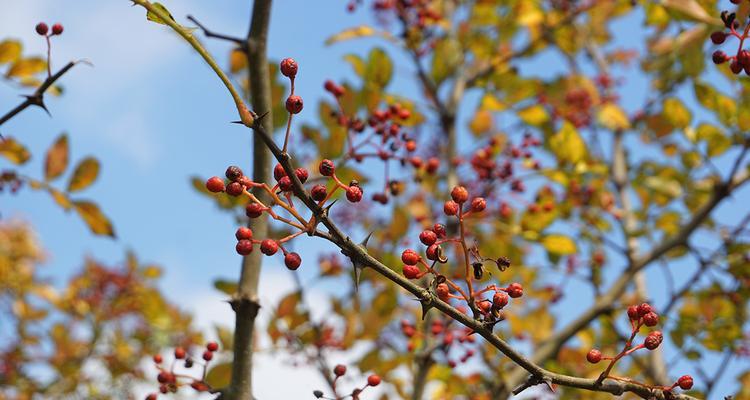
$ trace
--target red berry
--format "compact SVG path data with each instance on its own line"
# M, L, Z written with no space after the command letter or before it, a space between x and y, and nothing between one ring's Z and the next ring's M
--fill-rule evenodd
M213 356L213 352L207 350L203 352L202 357L205 361L208 361L212 360Z
M169 391L169 389L167 385L160 385L159 390L162 394L167 394Z
M246 215L250 218L257 218L261 216L264 210L264 207L259 204L255 203L248 203L245 208L246 208Z
M41 22L36 25L35 29L38 34L43 36L47 34L49 29L47 24L43 22Z
M235 166L229 166L225 172L225 176L231 181L237 181L240 177L244 175L242 171L239 167Z
M602 357L602 353L599 350L595 349L591 349L588 353L586 357L588 362L595 364L601 361Z
M289 270L294 270L298 269L301 264L301 258L299 254L295 252L291 252L286 255L284 259L285 265Z
M471 208L473 212L482 212L486 207L486 200L481 197L477 197L472 200L471 204Z
M644 347L650 350L653 350L659 347L663 340L663 334L659 331L653 331L648 335L644 341Z
M157 354L153 356L153 360L156 364L160 364L163 360L162 356Z
M730 69L734 74L738 74L742 71L743 67L742 63L741 65L737 60L735 60L730 63Z
M429 246L433 244L437 241L437 235L434 231L430 230L424 230L424 231L420 233L419 238L421 242L425 245Z
M283 75L290 78L294 78L298 71L298 64L294 59L290 58L284 58L280 63L280 70Z
M407 249L402 253L401 254L401 261L402 261L407 265L416 265L419 261L419 254L415 251L411 249Z
M458 203L454 201L450 200L444 203L444 207L443 209L445 214L449 216L457 215L460 207Z
M408 279L414 279L418 278L421 272L419 268L415 265L404 265L403 268L403 272L404 276Z
M238 196L242 194L244 190L244 188L240 183L236 182L230 182L226 187L226 193L232 196Z
M295 174L300 181L300 182L304 184L306 182L309 177L309 173L308 172L305 168L300 167L295 170Z
M427 159L426 172L429 174L433 174L438 170L440 163L439 159L435 157L434 157Z
M209 351L213 352L217 351L219 347L218 344L218 343L211 341L213 342L208 342L206 345L206 349Z
M426 251L426 256L429 260L433 260L433 261L438 259L438 252L439 246L435 244L433 244L428 247Z
M677 383L680 388L684 390L688 390L692 388L693 384L693 378L689 375L683 375L678 379Z
M325 159L324 158L319 165L319 171L321 175L326 176L331 176L335 173L335 168L334 164L331 160Z
M405 147L408 152L413 152L415 151L417 146L415 141L413 140L409 140L405 143Z
M341 97L345 93L345 89L341 86L337 84L330 80L326 80L324 84L324 87L326 91L327 91L336 97Z
M63 33L63 26L59 23L57 23L52 26L52 34L55 35L59 35Z
M628 306L627 313L630 320L636 321L639 319L638 310L638 306L634 305Z
M287 176L286 172L281 164L277 163L274 168L273 171L273 175L275 180L278 181L283 177Z
M642 303L642 304L638 306L638 313L639 317L642 317L648 313L652 311L652 310L651 306L647 303Z
M235 236L237 240L248 240L252 239L252 237L253 233L251 229L247 227L239 227L236 232Z
M445 225L437 223L433 226L432 230L436 233L439 238L443 238L446 237L447 233Z
M363 194L362 190L359 186L353 185L355 186L349 186L346 191L346 196L349 201L353 203L356 203L361 201Z
M278 250L278 243L275 241L271 239L266 239L261 242L261 252L266 255L269 256L274 255Z
M253 250L253 243L249 240L248 240L242 239L244 240L239 240L237 244L236 245L235 249L237 253L244 256L250 254Z
M158 396L156 393L151 393L146 396L145 400L157 400Z
M217 193L222 192L225 190L225 186L224 181L219 177L215 176L210 178L206 181L206 187L210 192Z
M174 355L176 359L181 359L185 358L186 354L186 352L184 348L180 347L176 347L174 351Z
M292 95L287 98L286 103L286 108L289 113L293 114L297 114L301 112L303 108L303 101L301 97L296 95Z
M252 187L253 183L251 179L248 177L244 175L241 176L241 177L237 179L237 182L247 189L251 187Z
M368 385L373 387L378 386L381 382L381 378L377 375L373 375L375 374L368 376L367 381Z
M655 326L659 323L659 318L657 314L653 312L650 312L643 316L643 321L646 326L651 327Z
M517 298L522 297L523 293L523 288L521 284L517 283L511 283L507 288L507 292L510 297L513 298Z
M347 369L346 366L342 365L343 364L339 364L335 366L333 370L334 374L338 377L345 375Z
M161 371L157 376L157 381L160 383L166 383L170 381L171 380L170 373L165 371Z
M449 294L450 294L450 290L448 286L445 282L438 284L436 288L436 292L439 298L443 301L448 301L450 297Z
M492 300L493 306L497 309L501 309L507 305L509 301L509 295L504 292L496 292L493 297L493 302Z
M282 191L287 192L291 191L293 186L291 179L287 176L285 176L280 179L278 183L279 187Z
M727 36L728 35L724 32L718 31L717 32L713 32L710 36L711 40L714 44L720 44L724 43L725 40Z
M190 385L192 389L196 390L198 392L205 392L210 390L207 384L203 382L199 381L193 381Z
M716 50L712 55L712 61L716 64L721 64L727 61L728 57L726 53L721 50Z
M327 195L327 191L326 186L322 185L323 184L319 184L312 187L311 192L311 197L316 201L321 201L325 199Z
M468 199L469 194L465 187L461 186L457 186L452 189L451 194L453 201L460 204L466 202Z

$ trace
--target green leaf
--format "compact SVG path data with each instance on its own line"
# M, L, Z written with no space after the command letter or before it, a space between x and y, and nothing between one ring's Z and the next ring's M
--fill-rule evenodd
M598 110L597 119L601 125L610 130L622 130L627 129L631 126L628 118L624 111L617 105L613 103L607 103Z
M584 159L587 152L585 143L574 126L566 121L558 132L550 138L550 146L553 153L557 156L560 161L573 163L574 164Z
M100 164L98 160L92 157L88 157L79 162L79 163L74 170L73 174L70 179L67 190L70 192L74 192L82 190L88 187L97 179L100 168Z
M228 295L234 295L237 291L238 286L237 282L233 281L218 279L213 282L214 288Z
M30 159L31 155L27 148L10 136L4 139L0 139L0 154L14 164L19 165L26 163Z
M680 100L676 98L668 98L663 101L663 114L668 122L676 128L681 129L688 127L691 121L692 117L690 110L689 111Z
M205 380L211 387L218 388L224 388L228 387L231 382L232 368L232 364L230 361L225 363L217 364L210 368L206 376Z
M561 255L566 255L575 254L577 251L577 247L574 241L569 237L565 235L559 234L551 234L544 237L541 242L545 249L550 253Z
M350 63L356 74L360 77L364 77L366 69L366 64L362 58L354 54L348 54L344 56L344 60Z
M102 213L99 207L95 203L88 201L74 201L73 205L78 214L84 221L92 232L97 235L106 235L114 238L116 236L112 225L108 218Z
M369 54L364 76L366 84L375 86L381 89L385 87L390 81L392 77L393 69L392 62L385 51L380 48L373 48Z
M451 39L444 39L437 42L434 50L434 54L432 62L432 68L431 72L432 78L438 85L444 80L451 76L456 70L462 61L462 56L461 47L458 41Z
M155 2L151 4L154 8L158 9L160 13L164 14L166 16L172 21L177 22L165 6L158 2ZM147 12L147 20L161 24L166 26L166 21L160 17L157 13L149 10Z
M708 156L712 157L720 155L730 148L732 144L732 140L721 131L718 127L708 124L701 124L696 130L695 135L696 139L705 141L707 144L707 152Z
M52 180L63 174L68 165L69 157L69 147L67 134L62 133L49 149L46 154L44 172L46 182Z

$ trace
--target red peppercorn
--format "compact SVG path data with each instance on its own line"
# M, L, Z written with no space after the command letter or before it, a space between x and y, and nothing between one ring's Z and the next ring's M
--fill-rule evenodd
M644 341L644 347L650 350L653 350L659 347L663 340L663 334L659 331L653 331L648 335Z
M653 312L649 312L643 316L643 321L646 326L651 327L655 326L659 323L659 318L657 314Z
M287 254L284 259L285 265L289 270L294 270L298 269L301 264L301 258L299 254L295 252L292 252Z
M642 317L648 313L652 311L652 310L651 306L647 303L642 303L642 304L638 306L638 313L639 317Z
M298 64L294 59L290 58L284 58L280 63L280 70L283 75L289 78L294 78L298 71Z
M224 181L219 177L215 176L210 178L206 181L206 187L210 192L217 193L222 192L225 190L225 186Z
M279 187L282 191L287 192L291 191L293 186L291 179L287 176L285 176L280 179L278 183Z
M634 305L628 306L627 313L630 320L636 321L639 319L638 306Z
M218 343L211 341L213 342L208 342L206 345L206 349L209 351L213 352L217 351L219 347L218 344Z

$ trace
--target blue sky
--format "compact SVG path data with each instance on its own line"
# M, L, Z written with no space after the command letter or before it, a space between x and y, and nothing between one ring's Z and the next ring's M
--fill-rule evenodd
M210 287L216 277L234 278L238 275L239 257L233 252L235 224L229 216L217 212L209 200L195 194L189 182L189 175L218 175L231 163L250 169L250 137L247 130L227 122L236 119L233 105L223 86L191 48L161 26L146 22L143 9L130 7L127 1L79 0L71 3L55 0L1 1L0 39L11 37L22 39L27 53L41 54L45 44L32 30L37 21L63 22L66 33L54 39L53 66L60 66L71 59L89 59L95 67L79 66L61 80L67 92L60 98L48 98L51 120L41 110L29 109L3 127L4 132L17 137L31 148L35 157L23 171L41 177L44 151L61 131L69 132L73 161L93 154L103 162L100 180L82 196L97 201L114 222L119 239L115 241L93 237L77 217L61 212L45 194L24 190L17 196L2 195L3 216L31 221L50 256L44 273L62 279L79 267L86 254L111 263L122 259L127 248L135 250L141 259L166 267L162 285L169 297L197 313L198 321L206 327L214 323L232 324L233 318L221 295ZM268 55L273 59L293 56L300 66L296 89L308 106L294 125L302 120L315 121L314 106L324 79L354 78L342 55L352 52L363 55L377 40L366 39L325 47L324 39L346 27L372 22L368 11L348 14L343 1L278 0L274 5ZM178 21L191 14L216 31L242 36L246 33L250 8L247 0L164 1ZM278 385L274 372L284 369L278 361L266 356L258 373L258 398L298 398L323 385L314 373L303 369L292 371L300 385ZM269 304L292 287L289 274L277 257L265 259L261 296ZM399 54L389 51L396 59L394 85L403 93L414 94L413 69ZM623 97L635 99L625 107L636 106L648 87L644 77L630 73ZM0 110L15 107L22 92L4 84L0 90ZM302 257L313 263L318 247L332 248L318 240L300 240ZM617 25L618 32L641 37L640 20L636 16ZM226 63L228 44L207 40L208 47L222 64ZM529 63L531 72L548 74L549 58ZM325 291L313 291L313 302L324 303ZM470 99L463 111L472 110L475 103ZM303 266L299 273L310 276ZM653 274L657 286L661 278Z

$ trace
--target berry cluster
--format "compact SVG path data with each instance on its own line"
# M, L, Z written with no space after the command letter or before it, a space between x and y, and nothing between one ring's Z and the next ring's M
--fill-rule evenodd
M725 10L720 14L726 30L713 32L710 36L711 41L717 45L723 44L729 36L734 37L739 40L736 52L731 56L721 50L717 50L712 54L712 59L715 64L722 64L730 61L730 69L735 75L741 73L744 69L745 75L750 75L750 51L743 49L744 41L749 37L750 31L750 24L745 24L740 33L738 30L741 26L740 22L736 20L736 13L730 13ZM739 4L742 0L732 0L732 4Z
M413 116L409 109L398 103L391 104L384 108L375 110L364 120L354 115L347 115L340 100L347 90L329 79L324 85L324 89L334 97L338 110L332 112L332 116L338 125L346 129L347 138L345 144L346 148L342 162L353 160L360 163L369 158L381 160L384 164L384 188L383 192L372 194L373 201L386 205L390 195L396 196L402 192L400 181L391 179L389 175L389 161L397 161L401 166L410 165L417 170L423 169L427 174L435 174L440 164L438 159L433 157L425 162L421 157L414 155L417 149L417 142L404 131L401 124Z
M36 25L35 29L37 33L41 36L49 37L50 36L61 35L64 29L62 25L59 23L52 25L51 33L48 24L41 22Z
M659 322L659 316L647 302L639 305L632 305L627 309L627 313L631 327L631 334L620 353L614 356L604 356L600 350L596 349L592 349L587 353L586 358L589 363L596 364L603 360L609 360L610 362L605 370L599 377L600 382L607 378L615 380L631 382L645 386L654 389L669 391L679 386L682 390L687 390L691 388L693 384L693 380L688 374L681 377L671 386L650 386L636 382L626 378L611 376L610 373L616 362L625 356L629 355L638 350L645 348L649 350L654 350L658 348L663 340L663 333L657 330L649 332L642 344L634 346L632 344L637 334L643 326L650 327L656 326Z
M0 173L0 192L3 192L6 186L8 187L11 193L15 194L23 186L23 181L19 175L15 171L11 170L6 170L1 172Z
M251 200L244 209L248 218L259 218L265 211L273 218L302 229L303 227L297 223L289 220L276 214L271 207L267 206L247 190L256 187L265 190L272 198L275 204L279 204L288 210L292 210L291 193L291 182L282 169L278 164L273 173L279 182L272 188L265 184L259 184L254 182L244 174L238 166L231 166L227 168L225 175L229 182L225 183L224 179L217 176L209 178L206 183L206 189L214 193L225 192L229 195L234 196L245 195ZM239 227L234 234L237 242L235 249L239 255L248 255L253 251L254 245L259 245L262 253L267 256L274 256L281 248L285 264L290 270L296 270L301 264L301 258L298 253L287 251L283 244L305 232L304 230L290 235L279 240L275 240L267 238L262 240L254 239L252 229L245 227ZM297 177L304 183L307 179L307 171L300 167L296 172ZM281 199L276 192L279 188L286 200Z
M360 388L354 388L349 395L341 396L337 393L336 385L337 385L339 379L345 375L347 371L347 366L338 363L333 369L334 378L331 385L334 393L334 397L326 397L322 391L318 390L313 391L314 397L318 399L337 400L342 400L350 397L354 400L360 400L360 396L363 391L369 387L377 387L382 381L379 375L373 374L368 376L365 385Z
M457 326L454 320L447 318L445 320L437 319L432 321L429 332L436 344L435 350L441 353L447 361L447 365L451 368L455 367L460 363L465 363L477 353L473 345L476 341L476 336L473 335L473 331L469 328ZM409 339L407 346L407 350L412 352L416 349L417 343L426 339L422 332L418 331L412 323L405 319L403 319L400 326L402 334ZM465 312L465 307L459 307L459 310ZM456 354L461 354L458 358L453 357Z
M174 359L170 364L169 368L164 367L164 360L162 356L157 354L152 357L156 367L159 371L157 378L159 385L159 392L163 394L176 393L180 387L189 386L197 392L211 392L213 389L205 380L208 365L214 357L214 353L220 348L216 342L208 342L201 356L203 361L198 360L190 355L183 347L176 347L174 350ZM191 369L196 363L202 367L202 371L199 378L183 373L176 372L176 368L179 362L186 369ZM156 400L158 396L157 392L146 395L146 400Z
M401 259L404 264L403 269L404 276L409 279L418 279L428 274L434 275L434 291L440 299L447 302L452 298L464 299L473 311L475 317L489 323L494 323L504 320L503 308L508 304L508 298L517 298L523 296L523 287L515 282L503 288L493 284L474 292L472 281L482 279L484 271L484 263L489 261L495 264L499 270L503 271L510 266L510 260L505 257L495 259L482 257L476 246L467 247L464 223L466 217L483 212L486 207L486 200L482 197L474 197L469 202L469 192L464 186L455 186L451 192L451 200L444 202L443 211L446 216L457 218L460 234L456 237L448 237L447 230L443 224L436 224L430 229L422 231L419 236L420 242L426 247L424 259L414 249L407 249L402 252ZM450 279L436 271L437 264L446 264L449 260L442 245L455 245L463 255L464 267L464 278L468 293ZM488 292L494 293L491 299L478 298ZM459 295L451 293L456 291Z

